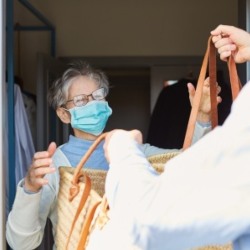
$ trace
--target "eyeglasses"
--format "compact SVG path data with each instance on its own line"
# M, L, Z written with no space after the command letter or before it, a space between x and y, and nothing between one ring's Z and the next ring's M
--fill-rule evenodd
M66 103L71 102L73 102L75 106L79 107L82 106L86 105L89 101L89 97L91 96L94 100L103 100L107 95L107 93L103 87L92 92L91 94L87 95L83 94L73 97L73 99L67 101Z

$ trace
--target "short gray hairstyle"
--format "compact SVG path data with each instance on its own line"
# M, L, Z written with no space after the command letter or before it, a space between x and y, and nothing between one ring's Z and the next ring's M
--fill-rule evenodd
M99 88L103 87L107 95L109 91L109 83L108 79L106 75L103 71L96 69L90 66L87 62L79 61L75 61L69 65L70 67L63 73L62 77L61 77L55 81L53 83L49 90L47 98L49 104L52 108L56 110L59 107L64 106L67 100L68 96L68 90L72 83L72 80L80 76L84 76L88 77L96 82L96 83Z

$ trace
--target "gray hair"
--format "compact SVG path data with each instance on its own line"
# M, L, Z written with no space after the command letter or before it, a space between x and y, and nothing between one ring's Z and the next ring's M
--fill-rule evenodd
M62 77L61 77L55 81L54 82L50 88L47 96L49 105L56 110L57 108L62 106L66 103L68 96L68 90L72 83L73 82L71 81L80 76L84 76L88 77L96 82L96 83L99 88L103 87L104 88L106 93L108 94L109 90L109 82L107 77L105 73L100 70L92 68L88 63L80 61L76 61L76 62L71 63L69 68L63 73Z

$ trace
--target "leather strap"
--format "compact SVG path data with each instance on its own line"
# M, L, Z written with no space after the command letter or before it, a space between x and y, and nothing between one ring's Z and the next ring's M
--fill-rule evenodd
M233 58L234 57L229 57L228 64L229 74L231 86L232 94L232 100L235 100L242 87L242 85L237 73L237 70L235 62Z
M78 174L82 171L81 170L88 159L99 143L106 137L107 133L108 132L101 134L93 143L91 146L82 158L76 167L74 171L74 173L72 181L72 185L70 189L70 194L69 199L71 200L78 194L79 190L78 185L79 187L79 181L80 175Z
M73 230L76 222L89 196L91 189L91 182L90 178L86 175L84 173L83 178L84 176L85 187L78 207L72 223L71 226L70 231L68 236L66 245L66 249L68 249L68 247Z
M78 244L77 250L81 250L85 248L84 247L86 243L87 238L89 233L89 229L93 218L96 210L98 206L101 202L102 201L98 202L91 208L91 209L88 215L87 216L81 232L80 239L79 243Z
M81 234L80 239L77 250L82 250L85 246L87 238L89 234L89 231L91 224L93 218L96 210L99 205L100 205L100 211L101 209L102 213L107 214L109 206L108 207L108 202L106 196L104 195L101 202L96 203L95 206L93 206L90 212L87 216L84 226L83 226Z
M76 197L79 192L80 188L79 184L81 176L82 177L84 177L85 188L84 189L77 211L73 220L67 240L66 247L67 250L73 230L76 222L88 198L91 191L91 181L89 177L85 174L80 171L92 153L100 142L106 137L107 133L104 133L101 135L96 139L88 150L82 158L75 169L72 181L72 184L69 191L69 201L71 201ZM95 211L95 210L101 201L97 201L93 206L90 211L88 215L84 224L84 228L89 228L91 222ZM83 235L83 240L85 237L85 241L87 236Z
M184 150L191 146L193 136L198 113L202 95L204 82L206 77L206 74L208 66L208 61L209 63L210 90L211 110L211 118L212 128L216 127L218 124L217 100L216 71L216 49L212 40L212 36L210 36L208 40L207 49L203 61L198 81L194 98L190 115L188 123L185 137L183 145ZM232 92L232 99L234 100L237 96L241 88L241 84L238 76L237 71L236 65L233 57L231 56L228 60L227 64L230 78L230 84Z
M217 100L217 76L216 57L216 52L215 47L211 44L212 42L211 37L208 42L209 50L209 74L210 92L211 110L211 122L212 128L215 128L218 124L218 119Z

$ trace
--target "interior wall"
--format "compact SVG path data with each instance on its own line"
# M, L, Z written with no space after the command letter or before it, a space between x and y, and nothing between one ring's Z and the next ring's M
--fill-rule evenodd
M186 1L180 0L171 1L161 0L133 0L123 1L107 0L103 1L95 0L77 1L55 0L49 2L49 9L46 3L40 8L46 13L51 9L48 16L49 20L54 23L57 29L57 43L58 55L63 56L94 55L103 56L111 56L119 55L130 56L151 55L155 56L160 55L200 55L203 51L201 46L209 34L210 30L221 23L233 24L237 24L237 0L209 0L205 1L193 0ZM37 1L33 0L34 6Z
M148 57L151 61L144 63L149 74L142 84L135 75L133 80L125 74L119 78L112 78L116 83L116 87L113 91L110 101L114 110L114 114L106 129L121 127L127 129L134 127L139 128L146 136L150 115L162 86L162 80L158 81L159 77L155 75L155 67L168 66L171 72L171 68L175 68L178 76L178 71L186 66L188 61L176 61L160 60L164 58L186 58L203 57L206 47L206 43L211 30L221 23L237 25L238 15L238 0L223 0L217 1L213 0L201 1L195 0L185 1L177 0L173 1L157 0L129 0L125 2L112 0L101 1L93 0L78 1L58 0L30 0L28 1L56 27L56 57L61 58L72 58L76 57L87 58L93 58L106 59L106 62L114 58L124 61L128 58L143 60ZM50 33L46 31L23 31L15 34L15 52L16 56L15 71L23 80L25 90L36 95L37 69L37 52L49 54L50 50ZM44 25L29 12L20 2L15 0L15 18L14 22L23 25ZM135 93L134 97L128 100L123 92ZM139 68L141 63L132 65L129 59L127 66ZM100 68L104 69L104 65L97 63ZM116 69L116 64L111 62L112 67ZM189 60L188 65L193 63ZM135 117L132 122L131 117ZM227 5L227 11L224 10ZM201 62L199 61L198 68Z
M30 0L29 2L41 12L45 15L48 20L56 26L56 53L57 57L77 56L190 56L203 55L204 51L204 45L211 29L221 23L237 25L237 0L209 0L205 1L193 0L186 1L180 0L171 1L159 0L132 0L124 1L108 0L104 1L92 0L79 1L57 0ZM35 94L36 68L36 56L37 52L45 52L49 53L49 33L45 31L40 32L22 32L21 37L21 50L20 57L21 71L19 73L25 82L25 88ZM15 0L15 23L18 22L23 25L31 25L40 24L40 22L22 6L18 0Z
M106 131L110 131L114 129L124 129L128 130L135 129L139 129L142 133L145 141L147 135L150 118L150 69L138 68L135 69L131 68L121 68L117 69L111 68L113 69L104 69L107 75L110 83L110 92L107 98L109 104L113 111L111 116L109 119L106 127Z

